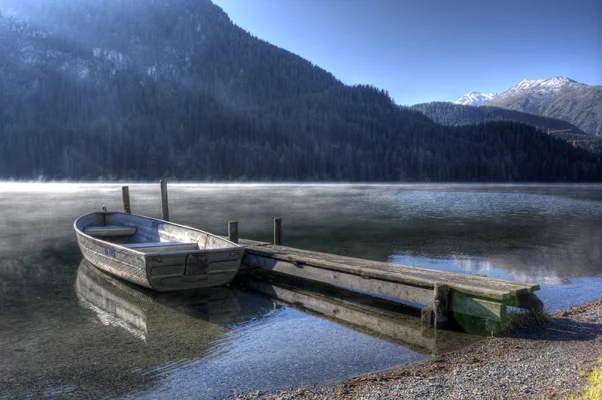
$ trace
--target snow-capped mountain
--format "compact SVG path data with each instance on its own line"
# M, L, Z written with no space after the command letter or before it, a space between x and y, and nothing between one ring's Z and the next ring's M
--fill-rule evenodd
M475 106L480 106L493 99L499 94L495 93L484 93L471 91L463 96L454 103L457 104Z
M532 96L538 96L543 97L553 95L562 89L568 86L578 88L586 85L565 77L554 77L546 80L524 80L520 82L501 94L499 98L503 99L518 94L527 93Z
M590 85L580 83L568 78L556 76L545 80L524 80L513 86L493 99L486 102L487 106L495 106L564 120L577 126L587 133L598 135L602 135L602 86Z

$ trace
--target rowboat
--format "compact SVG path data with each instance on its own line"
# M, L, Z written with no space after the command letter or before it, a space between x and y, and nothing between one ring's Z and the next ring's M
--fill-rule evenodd
M244 251L243 247L222 237L204 231L158 219L128 213L99 211L80 216L74 223L78 244L85 259L100 269L122 279L159 292L163 292L220 286L229 283L238 272Z

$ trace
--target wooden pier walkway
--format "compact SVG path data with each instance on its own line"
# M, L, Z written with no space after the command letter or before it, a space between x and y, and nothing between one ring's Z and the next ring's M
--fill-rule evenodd
M274 218L274 244L249 240L239 239L238 221L228 221L228 239L246 247L242 267L259 269L275 275L283 275L322 283L409 303L422 309L422 323L431 324L438 328L442 327L457 313L483 318L499 320L505 316L507 306L529 309L543 309L543 303L533 292L540 289L539 285L491 278L484 276L455 273L348 257L282 246L282 219ZM163 219L169 220L167 181L161 181L161 192ZM122 194L124 212L131 213L129 187L122 187Z
M276 273L329 284L411 303L423 309L422 314L423 322L443 328L454 312L480 317L500 320L505 314L507 306L531 309L543 309L543 304L533 292L540 289L538 285L442 271L341 256L247 240L239 240L240 244L244 245L246 250L243 259L244 267L259 268Z

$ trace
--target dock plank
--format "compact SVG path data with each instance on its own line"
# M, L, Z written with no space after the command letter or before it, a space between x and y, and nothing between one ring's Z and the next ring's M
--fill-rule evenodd
M503 301L539 290L539 286L535 284L502 280L492 278L427 269L329 254L281 246L277 246L267 243L245 240L240 241L245 246L247 255L252 255L282 261L298 266L310 266L326 270L343 272L347 274L359 276L365 279L376 279L407 284L427 288L434 288L435 284L448 286L452 289L469 295Z
M398 283L380 280L370 279L366 279L361 276L340 271L327 270L309 265L300 266L287 261L279 260L254 254L245 254L243 261L244 263L282 274L348 288L421 304L430 304L433 299L433 290L429 288L410 285L399 285Z

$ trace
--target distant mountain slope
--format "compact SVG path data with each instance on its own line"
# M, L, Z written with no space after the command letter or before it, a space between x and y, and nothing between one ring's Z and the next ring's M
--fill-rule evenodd
M531 125L545 132L549 130L566 130L570 128L571 132L553 133L553 135L585 149L600 152L602 151L602 138L600 138L586 134L577 127L567 122L561 120L497 107L487 106L481 106L477 107L457 104L446 102L431 102L412 106L412 108L421 112L435 122L443 125L452 126L459 126L497 121L510 121L519 122Z
M454 126L458 126L497 121L512 121L525 123L536 127L544 131L551 130L557 130L572 129L573 133L580 134L585 134L579 128L567 122L557 119L506 109L498 107L486 106L474 107L476 106L463 105L446 102L431 102L412 106L412 108L424 113L428 117L435 122L443 125Z
M524 80L486 103L486 105L499 107L560 119L572 123L587 133L600 136L602 132L602 86L586 85L564 77L554 77L546 80Z
M419 111L395 105L386 92L367 86L347 87L326 71L289 52L259 40L233 24L220 8L205 0L4 0L0 15L0 179L109 179L152 180L162 177L186 180L368 181L602 181L602 162L594 155L547 136L527 125L496 121L479 126L447 127L436 124Z
M463 96L454 103L456 104L474 106L478 106L482 105L496 97L498 93L485 93L475 92L471 91Z
M88 84L93 83L98 87L115 84L120 72L137 73L144 82L165 82L211 94L217 101L236 106L256 105L306 93L320 92L332 87L342 85L332 74L291 53L252 36L232 23L226 13L208 0L109 0L100 2L87 0L3 0L0 5L10 6L10 12L0 12L0 28L4 27L6 38L0 45L23 65L36 69L51 69L61 71ZM129 85L139 83L133 80Z

